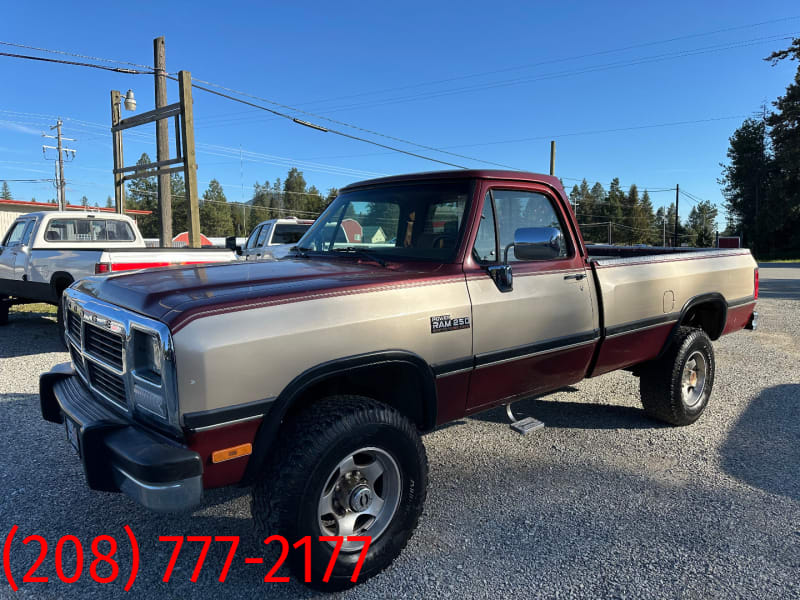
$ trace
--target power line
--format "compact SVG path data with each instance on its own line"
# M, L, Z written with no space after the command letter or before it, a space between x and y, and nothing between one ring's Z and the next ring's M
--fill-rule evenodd
M221 97L266 111L283 118L304 126L324 132L328 132L357 141L367 143L390 150L437 163L462 169L466 169L467 167L398 148L384 144L337 130L328 128L298 119L289 115L264 106L259 105L212 89L204 86L192 83L192 87ZM176 80L176 78L167 76L171 79Z
M100 62L106 62L125 65L142 68L150 70L154 70L153 66L134 63L130 62L91 56L54 49L49 49L6 41L0 41L0 45L10 46L20 48L55 54L70 56Z
M145 71L126 68L113 67L89 63L42 57L4 52L0 52L0 56L45 62L62 64L92 68L108 71L127 74L154 74L154 71Z
M304 104L317 104L369 95L373 95L427 86L507 72L532 68L545 65L576 60L651 46L665 44L682 40L708 36L733 31L752 28L775 23L800 19L800 15L769 20L705 32L684 35L666 39L653 41L617 48L548 60L495 70L463 75L413 84L331 98L309 102Z
M280 103L261 97L200 79L193 80L235 94L251 98L301 114L324 120L339 125L395 141L421 148L460 158L516 170L516 168L511 166L444 150L444 149L418 143L351 124L346 122L303 110L292 106Z
M582 68L550 73L535 77L518 78L485 83L446 90L389 98L382 100L334 107L326 109L326 113L330 113L369 107L382 106L413 101L429 99L475 91L479 91L530 83L627 67L647 64L680 58L695 56L727 50L748 47L770 41L792 39L797 32L784 33L736 42L730 42L694 49L675 51L658 55L629 59Z

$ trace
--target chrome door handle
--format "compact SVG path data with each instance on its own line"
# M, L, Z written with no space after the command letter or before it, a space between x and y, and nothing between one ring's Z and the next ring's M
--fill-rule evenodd
M583 273L578 273L580 274L576 274L568 275L564 276L564 279L567 280L573 279L577 280L581 280L585 278L587 274Z

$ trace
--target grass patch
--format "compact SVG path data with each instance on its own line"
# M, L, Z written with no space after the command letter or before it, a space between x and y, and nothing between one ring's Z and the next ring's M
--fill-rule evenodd
M12 306L9 312L12 314L17 313L46 316L51 316L55 317L57 312L57 306L45 303L37 303L33 304L21 304Z

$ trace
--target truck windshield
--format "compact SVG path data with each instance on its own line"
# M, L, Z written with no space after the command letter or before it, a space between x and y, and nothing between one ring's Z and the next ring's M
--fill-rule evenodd
M392 185L346 191L338 196L297 243L298 251L306 253L341 254L368 251L370 255L389 260L425 260L448 262L453 260L464 225L466 208L472 193L473 185L470 181Z
M45 242L93 242L120 241L131 242L135 240L134 234L128 222L117 220L109 220L90 218L81 219L77 218L68 219L52 219L48 225L45 235Z

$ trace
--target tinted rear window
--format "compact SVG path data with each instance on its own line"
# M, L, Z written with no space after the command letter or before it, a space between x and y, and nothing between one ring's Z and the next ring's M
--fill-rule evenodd
M271 242L273 244L296 244L311 225L299 224L277 224Z
M116 220L93 219L89 218L83 219L55 219L50 222L45 233L45 242L67 242L71 243L88 242L104 242L135 241L135 236L133 230L127 222Z

